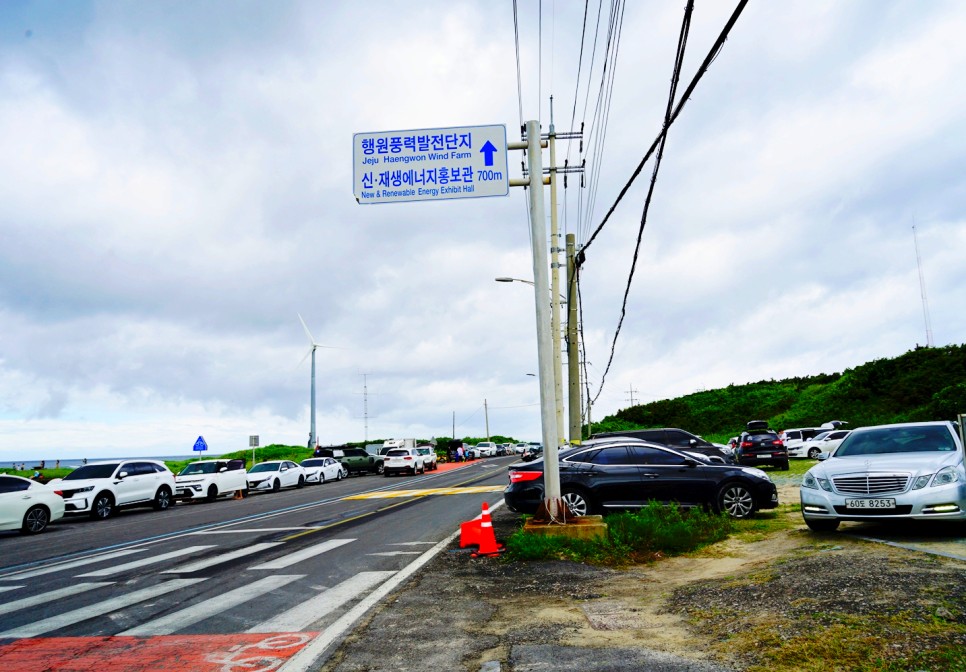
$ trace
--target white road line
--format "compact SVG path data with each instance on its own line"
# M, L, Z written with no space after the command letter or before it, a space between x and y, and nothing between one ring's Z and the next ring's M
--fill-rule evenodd
M0 633L0 638L30 638L112 612L186 587L206 579L174 579L147 588L113 598L78 609L60 614L40 621Z
M359 602L280 667L277 672L307 672L318 667L315 663L333 643L343 638L349 629L380 601L448 546L461 533L458 529L431 548L373 591L365 598ZM489 509L494 511L504 504L502 500Z
M34 596L25 598L0 605L0 615L9 613L37 605L46 604L57 599L74 595L96 588L106 586L113 585L113 582L92 582L90 583L80 583L56 590L44 592Z
M436 544L438 542L430 541L415 541L413 542L401 542L389 544L387 545L392 546L408 546L429 545L431 546Z
M362 572L278 615L251 628L246 632L251 633L297 632L305 629L325 616L393 575L395 571L374 571L372 572Z
M283 569L307 559L341 546L355 541L355 539L334 539L285 555L278 559L247 568L250 570L270 570Z
M168 635L200 621L228 610L238 605L251 600L293 581L304 577L304 575L278 575L267 577L219 595L214 596L192 606L142 624L121 633L117 636L153 636Z
M7 576L3 577L3 580L19 580L48 574L67 569L72 569L78 567L124 556L135 553L140 553L146 551L146 547L145 548L129 549L68 562L35 570L28 570L21 572L17 572Z
M135 561L96 571L78 575L78 577L91 577L108 576L114 574L160 562L210 548L216 547L212 545L205 545L203 546L193 546Z
M0 586L0 592L2 592L19 589L25 587L23 586Z
M284 542L264 542L209 558L186 564L169 570L165 570L162 574L190 573L242 557L256 553L275 546L281 545Z
M212 534L246 534L272 532L299 531L321 529L320 526L296 526L292 527L259 528L243 529L231 529L203 530L190 533L190 536L206 536Z
M370 553L366 555L371 556L378 556L391 557L403 555L419 555L423 552L419 551L392 551L390 552L384 552Z

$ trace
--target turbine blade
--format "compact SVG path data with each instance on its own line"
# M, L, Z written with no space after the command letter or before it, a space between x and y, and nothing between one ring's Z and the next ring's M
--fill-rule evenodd
M314 346L316 345L314 338L310 332L306 324L303 319L299 313L296 313L301 323L311 345Z

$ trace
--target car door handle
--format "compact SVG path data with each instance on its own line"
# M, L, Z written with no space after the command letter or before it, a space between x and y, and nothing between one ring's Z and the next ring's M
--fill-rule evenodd
M658 473L648 472L650 473L644 473L640 475L645 478L650 478L652 479L657 478L661 475Z

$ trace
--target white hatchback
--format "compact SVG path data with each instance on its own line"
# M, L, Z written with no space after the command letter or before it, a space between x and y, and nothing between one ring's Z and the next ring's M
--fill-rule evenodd
M299 465L289 460L276 460L259 463L255 465L248 471L247 480L249 490L268 491L277 491L282 488L291 487L302 488L306 481L304 469Z

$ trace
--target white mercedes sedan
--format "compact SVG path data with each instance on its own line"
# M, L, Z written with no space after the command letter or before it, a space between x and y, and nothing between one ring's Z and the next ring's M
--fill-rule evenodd
M964 464L964 448L954 423L944 421L873 426L854 429L833 454L807 471L800 486L801 510L806 524L814 531L828 532L836 530L842 520L869 522L894 519L941 520L966 520L966 468Z

